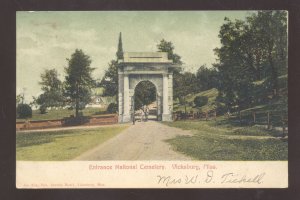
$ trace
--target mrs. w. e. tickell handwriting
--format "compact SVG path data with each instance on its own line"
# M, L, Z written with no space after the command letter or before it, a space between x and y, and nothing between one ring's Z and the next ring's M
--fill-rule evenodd
M263 183L263 180L266 174L265 172L259 173L254 175L240 174L231 172L222 174L223 175L219 176L214 175L214 171L212 170L208 170L207 172L203 173L199 173L192 175L180 175L176 176L166 175L157 175L156 180L158 185L167 186L165 187L179 185L212 184L233 184L235 183L242 184L246 183L251 184L259 184Z

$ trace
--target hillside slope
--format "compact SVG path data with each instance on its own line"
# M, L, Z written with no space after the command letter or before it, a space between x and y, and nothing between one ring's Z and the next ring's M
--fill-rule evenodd
M188 112L192 111L197 112L204 112L212 110L216 108L216 98L218 95L218 91L216 88L212 88L212 89L204 91L194 94L190 94L185 97L187 103L186 104L186 111ZM194 100L196 96L206 96L208 99L208 103L204 106L200 108L195 107ZM184 105L180 105L178 100L176 101L174 101L174 111L185 111L185 107Z
M189 111L198 112L204 112L214 110L218 105L224 105L217 102L216 99L218 95L218 91L215 87L211 89L194 94L185 95L186 105L179 103L179 99L174 101L174 111L183 111L191 112ZM280 113L280 115L287 115L288 109L288 94L287 79L288 79L287 75L283 75L278 78L279 91L276 98L272 97L272 95L268 96L269 100L266 102L254 105L251 107L240 111L246 113L257 112L267 112ZM200 108L195 107L194 100L196 96L206 96L208 99L208 103L204 106ZM264 88L267 81L265 80L253 82L256 87L256 92L261 94L262 96L266 96Z

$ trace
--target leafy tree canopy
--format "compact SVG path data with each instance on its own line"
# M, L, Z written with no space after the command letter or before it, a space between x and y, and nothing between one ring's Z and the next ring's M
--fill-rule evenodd
M157 48L159 52L167 52L168 54L168 59L173 60L173 63L176 64L180 65L183 64L183 63L180 56L174 53L174 50L175 48L172 42L171 41L167 41L164 39L162 39L158 45L157 43ZM182 91L184 90L182 82L184 78L181 72L182 72L182 68L175 68L173 71L173 83L174 93L173 91L174 98L177 98L182 97Z
M197 70L196 74L197 84L197 88L199 91L203 91L208 90L212 88L217 87L219 81L218 77L218 73L216 69L214 68L210 68L210 69L205 66L207 65L203 65Z
M118 105L115 103L110 103L107 108L107 112L110 113L116 113L118 110Z
M17 105L23 103L24 101L24 94L18 94L16 97L16 103Z
M108 65L109 65L108 69L105 72L105 74L101 81L100 86L104 88L103 96L113 96L117 95L118 91L118 67L117 62L116 60L112 60Z
M62 82L59 80L57 71L54 69L49 69L51 70L46 69L41 75L41 82L39 82L40 85L43 92L41 95L40 94L36 100L34 97L34 104L39 104L41 113L45 113L47 108L50 107L59 107L64 105L64 101L63 92Z
M65 78L65 89L64 94L67 99L67 103L71 108L75 108L76 116L78 118L78 111L84 108L91 100L91 89L94 85L95 82L92 77L92 73L94 69L90 67L91 61L90 57L81 50L76 49L74 53L72 54L70 59L68 59L68 65L65 69L67 75Z
M254 82L260 80L267 82L265 91L260 94L267 95L271 92L276 96L278 89L278 75L287 73L287 20L285 11L260 11L242 20L238 20L232 21L225 17L225 21L220 30L219 35L221 43L221 47L214 50L218 58L218 62L215 66L219 73L219 81L218 88L220 92L220 98L230 106L237 105L241 108L246 107L265 97L254 96L255 92Z
M32 111L31 107L27 104L24 104L22 103L18 105L17 108L17 118L31 118L32 116Z
M135 109L136 110L141 109L143 105L148 105L152 103L156 100L156 88L154 84L152 82L148 81L142 81L136 86L135 91L134 97L135 103L134 101Z
M194 99L194 103L196 106L197 107L201 107L207 104L208 102L208 97L206 96L196 96Z
M181 57L173 52L175 48L172 42L168 41L167 41L164 39L163 38L157 46L158 51L161 52L167 52L168 54L168 59L173 60L173 63L178 64L183 64L182 60L181 62Z

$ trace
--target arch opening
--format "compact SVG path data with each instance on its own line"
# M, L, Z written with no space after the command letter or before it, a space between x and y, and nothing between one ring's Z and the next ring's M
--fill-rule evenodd
M134 93L132 105L132 109L134 112L136 121L137 120L141 120L145 121L150 120L158 120L158 111L157 94L157 90L156 86L152 82L148 80L143 80L145 81L141 81L135 86L134 91Z

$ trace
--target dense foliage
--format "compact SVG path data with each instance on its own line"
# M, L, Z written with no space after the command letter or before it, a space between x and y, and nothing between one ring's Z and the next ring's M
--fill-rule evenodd
M222 105L222 109L217 106L216 110L231 110L236 109L240 110L260 104L272 104L275 102L280 102L287 105L287 12L283 11L259 11L254 12L243 20L237 20L233 21L225 17L224 22L219 31L219 35L221 46L214 51L218 59L216 63L211 66L200 66L196 73L184 71L182 67L183 63L180 56L174 52L175 48L172 42L162 39L157 46L158 52L167 52L169 57L177 67L173 72L173 99L181 105L187 106L186 99L188 95L194 94L214 88L217 88L219 92L215 105ZM118 88L117 62L112 60L101 82L101 86L105 88L104 95L109 96L117 96ZM144 103L140 98L145 96L138 94L140 97L136 98L135 107L139 107ZM119 45L117 55L121 56L123 52L121 39L119 39Z
M109 65L107 70L105 72L104 76L101 81L100 84L100 86L104 88L103 96L113 96L117 95L118 91L118 68L117 61L115 60L111 60L111 62L107 65Z
M18 104L16 111L17 111L17 118L31 118L32 116L32 111L31 107L27 104L25 104L21 103L23 104Z
M75 108L75 114L78 118L78 111L84 109L86 105L91 101L91 89L94 85L94 81L91 74L95 68L90 68L91 61L90 57L81 50L76 49L74 53L72 54L70 59L68 59L68 66L65 70L67 75L65 78L65 87L64 94L67 99L67 103L72 109Z
M115 103L110 103L107 108L107 113L116 113L118 110L118 105Z
M203 65L197 70L196 75L196 82L197 86L196 87L198 91L202 91L209 90L209 89L217 87L218 83L219 83L218 76L218 71L214 68L208 68L204 65Z
M173 63L178 65L177 66L173 71L173 86L174 90L173 92L174 98L177 98L182 97L182 91L184 91L183 88L185 86L182 81L184 78L182 74L182 69L180 66L184 63L181 61L181 57L177 54L173 52L175 48L172 42L162 39L158 45L157 43L157 48L159 52L167 52L168 54L168 59L173 60Z
M116 60L110 60L112 61L108 64L108 68L105 72L104 76L101 81L99 85L99 86L104 88L103 96L114 96L117 98L116 100L118 103L118 60L125 58L123 56L122 38L120 32L119 38L118 49L116 53Z
M183 64L183 61L182 63L181 58L178 54L174 53L174 48L175 50L174 44L173 46L172 42L164 40L163 38L157 46L158 51L161 52L167 52L168 54L168 59L173 60L173 63L178 64Z
M258 103L265 103L270 98L276 98L280 95L279 90L280 88L278 82L281 75L287 74L287 13L284 11L260 11L246 18L244 21L240 20L232 21L225 17L225 22L222 26L219 35L221 42L221 47L214 50L219 59L215 67L218 71L219 82L218 87L220 94L219 99L227 105L229 109L235 106L242 109Z
M142 81L137 85L135 89L134 102L135 110L141 109L144 105L148 105L155 101L156 99L156 89L154 84L149 81Z
M194 99L194 103L196 107L201 107L207 104L208 102L208 97L206 96L196 96Z
M64 101L63 92L62 82L59 80L57 71L54 69L47 70L47 68L41 75L41 81L39 84L43 87L41 88L43 92L36 100L35 98L35 103L39 105L39 109L41 113L42 114L46 113L46 109L50 107L60 107L64 105Z

